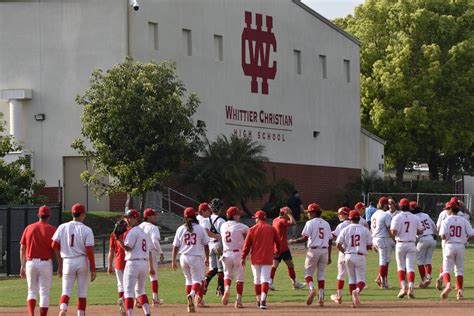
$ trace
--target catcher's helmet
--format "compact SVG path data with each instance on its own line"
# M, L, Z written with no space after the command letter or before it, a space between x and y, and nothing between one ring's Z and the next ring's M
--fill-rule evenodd
M222 200L218 198L214 198L213 200L212 198L210 205L209 205L213 211L218 211L222 208L224 203L223 202Z

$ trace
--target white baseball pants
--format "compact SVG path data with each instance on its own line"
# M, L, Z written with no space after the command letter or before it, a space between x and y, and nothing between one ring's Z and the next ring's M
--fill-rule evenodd
M142 259L136 260L128 260L125 266L123 279L124 293L124 298L133 298L135 292L138 296L145 295L145 286L146 278L148 270L148 260Z
M121 270L115 269L115 272L117 280L117 286L118 292L124 292L123 278L124 276L124 270Z
M85 255L80 257L70 258L63 258L63 265L62 288L62 295L66 295L69 297L71 297L73 285L77 278L77 282L78 288L77 293L78 297L82 298L86 298L87 294L89 279L89 264L88 259Z
M455 271L455 275L458 276L463 275L464 269L464 264L465 248L464 244L458 243L447 243L444 248L443 257L443 273L450 273L454 265Z
M270 277L271 273L272 265L251 265L253 275L254 279L254 284L258 285L264 283L271 283L271 279Z
M185 255L181 255L180 260L180 264L185 277L185 285L192 285L196 283L202 284L201 283L205 276L205 267L204 258L201 256Z
M396 247L396 251L397 271L415 272L415 265L416 247L414 242L397 242Z
M346 270L345 257L344 253L340 252L339 251L338 258L338 263L337 261L338 267L337 265L338 269L337 280L345 280Z
M39 306L42 307L49 307L49 299L51 286L52 276L53 269L52 260L42 261L39 259L32 259L31 261L27 261L25 267L28 286L28 293L27 300L33 299L36 300L38 293L40 297Z
M433 235L429 235L425 236L421 236L416 246L417 251L416 255L417 259L417 264L420 265L424 265L431 264L432 262L432 257L436 246L436 242L432 236Z
M375 238L374 237L373 242L376 247L378 251L379 257L379 265L386 265L390 263L391 259L391 253L395 245L392 239L390 238Z
M158 265L159 255L155 250L153 264L153 268L155 272L155 274L153 275L149 275L149 277L150 281L154 281L158 280Z
M235 275L236 282L244 282L245 276L245 272L243 267L241 264L241 252L232 252L227 254L222 258L222 262L224 270L224 279L228 279L233 280Z
M328 259L328 249L319 248L317 249L308 249L305 260L304 270L305 278L310 275L312 278L317 268L317 277L318 281L324 280L325 269L327 265Z
M366 283L366 256L357 254L346 254L345 259L347 271L349 278L349 284L357 284L360 282Z

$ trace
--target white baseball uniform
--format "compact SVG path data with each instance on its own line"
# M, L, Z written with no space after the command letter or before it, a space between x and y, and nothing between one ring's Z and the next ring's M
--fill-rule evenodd
M395 245L395 243L390 236L390 226L392 221L392 217L384 211L379 209L372 215L371 222L371 230L373 241L374 246L376 247L379 254L379 265L384 266L390 263L391 259L391 253Z
M443 273L449 274L454 266L455 268L455 275L458 276L463 275L464 269L464 263L465 245L470 237L474 235L474 231L470 223L462 216L456 215L452 215L444 219L441 225L439 235L445 238L445 246L443 256Z
M218 269L218 273L223 271L222 261L219 261L220 252L222 248L222 241L217 239L211 239L209 243L210 259L209 266L209 270ZM226 221L222 218L215 214L212 214L207 220L209 223L210 231L213 225L216 230L219 234L221 227ZM211 224L212 221L212 226Z
M367 249L372 246L372 238L368 229L359 224L350 224L342 230L336 240L336 244L341 244L344 250L346 266L349 277L349 283L351 284L366 283L366 261Z
M338 260L337 265L338 263L338 269L337 280L341 280L341 281L345 279L346 271L346 267L344 259L344 253L340 252L338 252ZM332 233L333 239L336 240L342 230L346 227L351 224L351 220L346 220L340 223L339 223L335 230Z
M415 244L416 240L417 230L422 231L423 229L423 225L417 216L409 212L402 212L393 218L390 229L391 230L397 231L395 238L396 242L396 253L397 267L398 271L415 272L415 264L416 248Z
M390 215L392 219L397 215L401 213L401 211L400 210L396 210L393 212L389 211L391 210L386 210L388 211L384 211L389 215Z
M241 264L241 258L244 241L244 234L248 233L249 227L246 225L232 220L224 223L221 227L220 233L222 237L223 253L222 261L224 270L224 278L227 279L233 280L235 275L237 282L244 282L245 271Z
M423 232L418 237L418 241L416 245L417 251L417 265L427 265L432 263L432 258L434 250L436 246L436 241L434 237L437 232L435 224L428 214L422 212L416 214L420 221L423 227Z
M186 285L192 285L196 283L200 284L204 278L205 268L205 255L204 246L209 243L209 238L205 229L199 225L193 223L192 226L193 230L190 232L184 224L177 229L172 246L179 248L180 262L186 281Z
M87 226L81 222L77 221L70 221L59 226L51 239L60 245L60 254L63 260L62 283L62 296L70 297L72 293L72 289L76 280L78 285L77 296L80 298L86 298L87 294L89 278L89 265L86 247L94 246L94 236L92 230ZM66 311L67 309L67 303L60 303L60 309Z
M320 218L313 218L305 223L301 236L308 238L307 245L308 250L306 255L304 268L305 278L310 277L312 278L317 268L317 277L318 281L323 281L326 267L328 262L328 253L329 241L332 239L330 225L324 220Z
M161 238L160 233L158 226L152 223L148 222L142 222L139 226L148 236L151 242L151 250L153 257L153 267L155 271L155 275L150 275L150 281L154 281L158 280L158 263L159 257L163 252L160 243Z

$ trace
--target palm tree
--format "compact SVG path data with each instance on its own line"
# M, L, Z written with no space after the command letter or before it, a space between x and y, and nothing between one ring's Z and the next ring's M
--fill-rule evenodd
M268 161L268 157L263 156L264 146L248 138L241 138L233 134L229 138L224 135L219 135L213 143L207 142L201 157L195 160L187 166L181 177L181 184L192 190L200 200L208 200L214 197L218 197L224 200L227 204L232 205L240 204L245 212L250 215L251 214L246 205L246 201L250 199L259 198L264 194L267 189L266 178L266 171L264 166L264 162Z

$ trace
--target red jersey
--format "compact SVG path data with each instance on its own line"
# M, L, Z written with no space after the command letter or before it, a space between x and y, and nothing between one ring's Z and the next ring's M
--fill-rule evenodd
M259 221L257 224L250 228L246 237L242 256L243 260L252 250L251 259L252 265L271 265L273 262L274 249L276 249L276 253L280 253L280 240L277 232L275 228L263 221Z
M114 251L114 265L115 269L120 270L124 270L125 266L125 251L117 242L115 236L116 235L112 232L109 239L109 249L113 251ZM119 237L123 242L127 233L130 229L130 227L127 227L127 231Z
M280 241L281 246L280 249L280 253L282 253L289 250L287 236L288 228L290 225L290 221L282 217L276 217L273 222L273 226L276 230L278 234ZM275 247L275 252L277 252L276 249Z
M53 250L51 246L51 240L57 228L45 222L38 221L38 222L32 224L27 226L24 231L19 244L26 246L26 259L52 259Z

